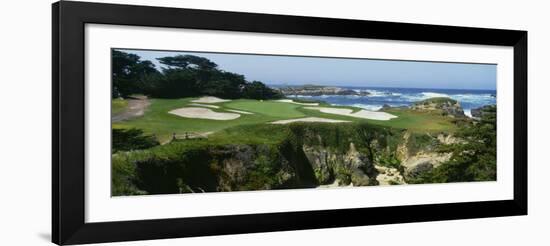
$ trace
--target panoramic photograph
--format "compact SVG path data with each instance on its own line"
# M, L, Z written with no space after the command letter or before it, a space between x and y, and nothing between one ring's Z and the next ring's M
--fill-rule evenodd
M329 189L353 187L497 181L496 149L496 64L486 64L323 57L126 49L111 49L112 82L111 116L112 137L111 148L111 196L118 196L297 189Z

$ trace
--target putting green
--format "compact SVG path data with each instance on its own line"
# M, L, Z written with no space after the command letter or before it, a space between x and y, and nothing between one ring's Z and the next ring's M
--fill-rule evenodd
M303 106L300 105L289 103L273 101L244 100L237 100L229 102L223 104L223 106L232 109L241 110L263 115L267 117L278 117L287 119L292 118L296 118L303 117L306 115L296 109Z

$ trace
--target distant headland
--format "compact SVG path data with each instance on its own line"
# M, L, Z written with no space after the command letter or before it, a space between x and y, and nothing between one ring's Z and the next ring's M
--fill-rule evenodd
M278 90L284 95L293 95L310 96L333 95L349 95L366 96L370 94L369 92L365 91L359 91L338 87L332 86L328 86L314 85L308 84L310 85L291 86L287 86L276 88Z

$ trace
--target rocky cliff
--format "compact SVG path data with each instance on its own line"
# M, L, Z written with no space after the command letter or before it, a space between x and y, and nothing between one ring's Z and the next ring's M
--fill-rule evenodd
M439 134L435 137L428 134L412 136L408 132L403 135L403 139L398 147L397 156L400 161L403 168L403 175L407 178L413 178L436 167L450 159L452 155L451 153L441 153L436 151L439 146L453 144L461 141L451 135ZM421 142L421 144L418 143L414 144L411 142Z
M129 187L120 193L145 194L155 194L201 192L303 188L310 188L322 186L362 186L406 184L408 179L430 170L450 159L450 154L437 152L438 146L459 141L449 135L431 135L371 126L367 124L290 124L288 137L278 144L238 144L211 146L190 145L180 149L176 142L171 146L162 146L158 148L171 148L170 153L143 155L131 158L122 154L113 158L113 162L118 166L122 161L129 169L134 168L133 172L121 187Z

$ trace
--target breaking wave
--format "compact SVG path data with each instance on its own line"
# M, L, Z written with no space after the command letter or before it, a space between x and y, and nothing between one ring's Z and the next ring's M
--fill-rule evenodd
M486 105L496 104L496 92L490 91L460 90L452 90L436 89L432 90L426 89L388 88L350 88L357 92L368 92L368 96L352 95L332 95L310 96L296 96L299 98L305 98L325 101L332 104L339 105L353 106L375 111L380 109L385 104L395 107L402 106L409 106L416 102L430 98L437 97L446 97L454 99L458 101L467 114L470 114L470 109L477 108Z

